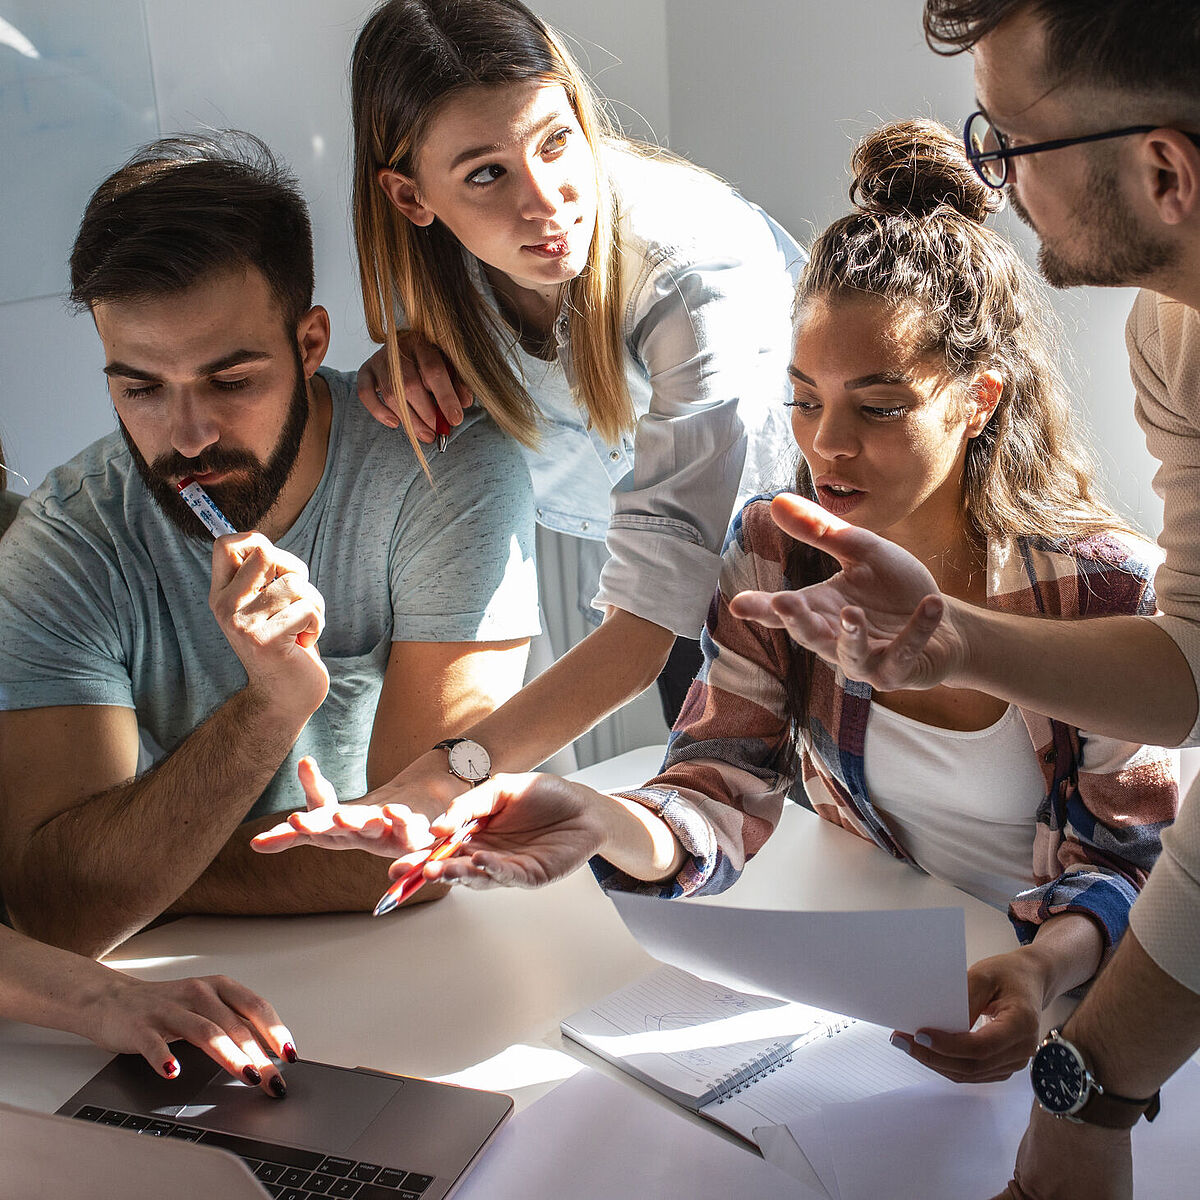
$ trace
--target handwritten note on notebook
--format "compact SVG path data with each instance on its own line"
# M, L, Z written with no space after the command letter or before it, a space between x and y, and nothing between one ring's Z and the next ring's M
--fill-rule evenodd
M610 897L630 932L653 957L706 979L717 980L737 989L796 1001L910 1033L923 1028L965 1031L969 1026L966 975L965 924L962 910L947 908L893 911L809 912L744 909L610 892Z
M929 1072L888 1044L888 1030L805 1005L746 994L703 980L675 967L663 966L561 1022L562 1032L682 1105L754 1142L755 1128L791 1122L830 1103L857 1099L923 1082Z

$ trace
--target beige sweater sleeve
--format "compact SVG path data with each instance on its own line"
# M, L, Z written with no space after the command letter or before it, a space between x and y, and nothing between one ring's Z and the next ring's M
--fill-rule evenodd
M1160 463L1153 485L1164 502L1164 527L1159 541L1166 557L1154 580L1160 614L1152 618L1171 636L1187 658L1200 691L1200 313L1182 304L1144 290L1137 297L1125 331L1136 392L1136 416L1146 436L1148 449ZM1131 913L1131 926L1139 941L1159 966L1192 991L1200 992L1200 781L1185 798L1174 826L1163 833L1161 856ZM1184 744L1200 745L1200 718Z
M1169 634L1187 658L1200 692L1200 314L1184 305L1147 291L1140 292L1127 322L1126 335L1132 377L1136 390L1136 417L1145 434L1148 451L1161 463L1154 479L1154 489L1164 502L1164 521L1159 543L1166 556L1154 579L1159 615L1151 618ZM1183 744L1200 746L1200 717Z

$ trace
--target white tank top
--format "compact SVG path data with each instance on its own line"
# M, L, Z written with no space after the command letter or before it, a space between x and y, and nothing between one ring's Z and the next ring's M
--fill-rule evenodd
M1018 709L1011 704L999 720L984 730L962 732L930 726L871 703L864 757L865 782L870 800L902 848L927 872L950 883L1003 910L1014 894L1033 885L1032 854L1037 809L1045 793L1045 784L1028 731Z

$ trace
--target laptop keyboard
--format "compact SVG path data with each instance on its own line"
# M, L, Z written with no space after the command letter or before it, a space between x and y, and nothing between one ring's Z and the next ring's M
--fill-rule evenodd
M269 1194L279 1200L328 1200L335 1197L357 1200L420 1200L434 1177L356 1161L173 1122L86 1105L73 1114L74 1118L126 1128L151 1136L171 1137L228 1150L241 1157Z

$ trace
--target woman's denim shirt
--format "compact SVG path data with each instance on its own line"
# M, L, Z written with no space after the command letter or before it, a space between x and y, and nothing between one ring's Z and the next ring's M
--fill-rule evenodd
M540 447L526 451L540 525L577 537L606 541L609 554L592 605L600 610L613 605L687 637L697 637L718 578L724 539L735 505L767 487L789 483L796 462L785 401L790 395L791 303L805 253L783 228L721 181L686 164L610 149L608 165L617 198L623 255L621 279L627 382L637 420L633 433L610 445L588 427L587 412L573 399L576 383L567 315L557 319L557 359L547 363L514 346L509 356L541 412Z

